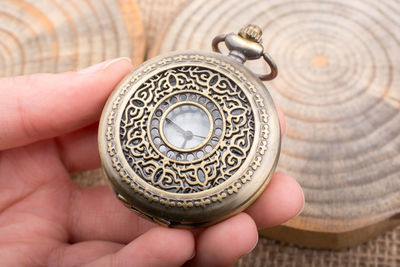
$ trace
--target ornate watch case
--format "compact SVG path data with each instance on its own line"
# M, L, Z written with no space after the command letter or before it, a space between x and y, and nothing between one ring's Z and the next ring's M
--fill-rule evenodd
M213 224L240 212L250 205L263 191L274 171L278 161L280 150L280 126L275 106L270 95L260 79L269 80L276 76L277 68L261 45L261 31L257 26L249 25L236 34L219 35L213 41L213 49L219 52L218 44L224 41L230 52L228 56L209 51L182 51L165 54L146 61L123 79L110 96L103 110L99 128L99 147L102 164L111 186L120 200L130 208L146 218L168 227L193 227ZM261 57L267 62L272 72L266 75L255 75L242 64L247 59L257 59Z

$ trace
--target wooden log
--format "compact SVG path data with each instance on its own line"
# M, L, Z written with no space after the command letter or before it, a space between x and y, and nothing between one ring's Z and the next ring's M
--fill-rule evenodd
M145 38L137 4L130 0L71 0L67 1L55 0L1 0L0 5L0 76L13 76L39 72L56 72L77 70L101 61L117 57L124 56L132 58L133 64L137 65L142 62L145 52Z
M158 36L159 32L167 27L172 18L176 16L183 7L191 1L189 0L137 0L146 35L147 48L153 47L155 41Z
M210 50L213 37L221 33L236 32L247 23L257 24L264 30L263 38L266 49L276 62L280 71L277 79L266 83L274 99L281 107L286 115L287 127L278 170L290 174L298 180L304 189L306 200L306 205L302 215L277 228L260 232L267 236L312 247L338 248L356 245L399 223L400 201L400 18L400 2L394 0L382 1L313 0L309 1L297 0L217 0L213 1L195 0L186 5L155 43L149 57L173 50L196 49ZM265 72L265 66L260 62L252 62L247 65L256 72Z

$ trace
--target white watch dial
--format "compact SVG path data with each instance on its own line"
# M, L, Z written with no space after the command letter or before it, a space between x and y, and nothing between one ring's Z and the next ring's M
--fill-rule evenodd
M211 123L207 114L200 108L194 105L189 104L185 104L177 107L172 110L166 115L164 123L163 128L164 135L167 141L172 145L180 149L189 149L194 148L203 143L208 136L211 128L210 123Z

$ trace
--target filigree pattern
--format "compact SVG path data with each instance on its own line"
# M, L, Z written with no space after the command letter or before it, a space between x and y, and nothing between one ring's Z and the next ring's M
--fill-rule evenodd
M279 133L279 125L275 124L270 118L273 107L273 103L268 99L263 97L260 93L260 88L254 80L236 66L217 56L208 54L187 52L189 53L172 54L138 68L126 83L119 86L118 91L107 106L103 121L100 125L100 129L105 142L106 156L102 159L106 170L109 174L130 187L130 193L139 199L145 199L151 203L159 204L163 207L182 210L203 208L209 205L221 206L232 196L244 192L241 188L251 184L257 171L267 158L274 155L278 150L274 150L280 144ZM132 91L132 87L140 86L145 76L158 74L157 70L161 68L171 68L189 64L214 69L229 76L235 77L248 98L252 103L252 107L256 120L254 124L256 129L253 146L248 157L248 162L243 170L236 173L234 177L225 182L226 186L206 190L199 194L183 198L178 197L179 194L166 192L161 195L158 188L151 188L144 186L145 181L135 173L131 166L126 165L127 159L122 151L119 124L126 107L126 97L130 98L137 91ZM272 140L269 132L272 131ZM253 147L256 148L253 153Z
M239 86L223 74L204 67L190 66L183 66L170 69L153 76L142 84L133 94L123 112L119 131L122 150L133 171L146 182L160 189L176 193L189 193L200 192L214 187L224 182L234 175L246 158L253 144L254 136L254 118L249 101ZM222 131L219 135L214 136L201 148L185 155L164 144L164 151L160 151L160 141L154 142L155 137L160 129L156 113L161 112L160 105L169 101L182 101L177 95L183 92L187 95L186 101L191 101L205 105L209 112L222 119L220 125L213 124L214 131ZM207 101L216 104L206 105ZM206 101L201 101L203 97Z

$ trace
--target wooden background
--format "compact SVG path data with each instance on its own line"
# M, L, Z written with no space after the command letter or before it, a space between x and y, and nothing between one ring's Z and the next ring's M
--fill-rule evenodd
M168 51L183 49L210 49L211 40L217 34L236 31L248 23L259 24L264 30L264 46L278 64L280 72L276 80L266 83L275 101L282 107L287 119L287 132L284 140L279 169L294 176L304 188L307 204L302 215L280 227L263 231L267 236L311 246L338 248L357 244L399 223L400 189L400 80L400 2L393 0L384 1L304 0L216 0L212 1L200 0L191 1L175 0L139 1L139 6L132 0L70 1L46 0L1 0L0 5L0 76L10 76L38 72L55 72L80 69L103 60L120 56L130 56L137 65L144 59L147 47L149 57ZM96 184L100 181L99 171L75 175L81 184ZM263 71L264 65L257 62L248 65L259 72Z
M150 56L173 50L194 49L209 49L212 38L218 34L236 31L246 23L258 24L264 31L263 38L266 49L277 63L280 71L278 78L265 84L286 115L287 127L278 170L290 174L298 180L304 189L306 200L306 206L302 215L280 227L262 231L267 236L308 246L338 248L358 244L399 223L398 215L400 208L400 3L396 1L346 1L256 0L247 1L235 0L214 1L198 0L190 3L178 14L153 46ZM265 71L263 64L257 63L247 64L257 72Z
M12 76L40 72L57 72L77 70L101 61L118 57L122 55L131 57L135 66L142 62L145 54L145 37L139 9L136 3L130 0L71 0L67 1L51 0L0 0L0 76Z

